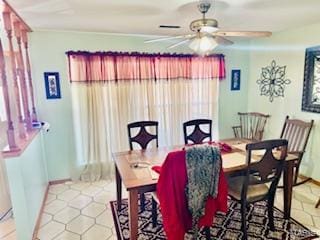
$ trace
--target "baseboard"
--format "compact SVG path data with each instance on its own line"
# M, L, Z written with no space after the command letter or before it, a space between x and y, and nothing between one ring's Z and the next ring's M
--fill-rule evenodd
M49 190L50 185L61 184L72 180L70 179L63 179L59 180L49 181L49 182L46 188L45 195L42 202L42 206L41 206L39 214L37 220L34 230L32 239L34 240L38 240L38 238L37 237L40 226L41 220L42 215L44 210L45 204L46 203Z
M49 183L46 188L45 195L42 202L42 206L41 206L39 214L37 220L34 230L32 239L35 240L39 239L37 237L40 226L41 220L42 215L44 208L47 198L49 190Z
M68 179L64 179L58 180L49 181L49 185L63 184L64 183L69 181L73 181L69 178Z
M311 182L316 185L319 186L320 186L320 181L315 180L311 178L309 181L310 182ZM299 178L301 178L303 180L309 179L311 177L307 177L303 175L299 174Z

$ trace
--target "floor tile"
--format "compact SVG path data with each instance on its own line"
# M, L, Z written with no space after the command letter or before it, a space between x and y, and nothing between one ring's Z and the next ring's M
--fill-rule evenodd
M96 218L96 223L100 224L101 225L111 228L114 227L113 218L111 210L108 209L105 211L100 215Z
M81 213L84 215L95 218L96 217L103 212L106 208L107 207L103 204L98 203L94 202L91 202L88 206L83 209L82 209Z
M116 235L112 235L112 236L107 239L109 240L118 240L117 236Z
M115 182L109 182L108 184L104 186L104 190L107 191L114 193L116 192L116 187Z
M100 203L109 205L109 202L114 200L115 198L116 200L116 194L114 193L109 192L105 191L103 191L101 192L94 197L94 201Z
M48 204L55 200L56 199L56 195L51 193L48 193L46 201L46 204Z
M17 240L16 232L15 231L7 235L3 238L0 238L2 240Z
M70 186L71 189L79 190L80 191L90 186L90 183L86 182L76 182L71 185Z
M83 194L94 197L95 196L103 190L103 188L97 187L92 185L86 188L81 191L82 193Z
M94 219L86 216L80 215L69 223L67 225L66 229L69 231L74 232L72 233L82 234L88 230L95 222Z
M46 224L52 220L52 215L45 213L44 212L41 216L40 227L44 226Z
M74 208L68 207L67 207L55 215L54 216L54 220L58 221L58 222L66 224L68 223L75 218L80 215L80 210Z
M63 192L63 193L58 195L58 199L60 199L67 202L71 201L73 199L81 193L77 190L69 189Z
M311 204L315 202L316 200L314 195L310 193L306 194L307 193L302 193L298 191L294 191L293 197L297 200L299 200L301 202L307 203Z
M65 201L59 200L58 199L53 201L52 202L45 206L44 211L45 212L51 214L55 214L67 206L67 203Z
M305 212L311 214L309 215L320 217L320 208L315 208L315 202L314 204L304 203L303 204L303 208Z
M57 236L58 235L65 230L65 225L54 221L50 221L49 223L40 228L38 234L38 238L41 240L50 240Z
M311 192L316 196L319 198L320 196L320 187L315 185L310 186L311 188Z
M313 221L311 215L301 210L297 210L293 209L291 211L291 217L299 221L300 223L309 225L313 225Z
M111 230L105 227L95 224L94 226L90 228L87 232L82 235L82 240L91 240L96 239L103 240L107 240L112 234Z
M91 202L92 202L92 198L84 195L80 195L78 196L68 203L69 205L70 206L76 208L81 209L85 207Z
M55 238L53 239L56 240L80 240L80 238L81 238L79 234L72 233L68 231L64 231ZM93 238L92 240L94 240Z
M315 227L319 228L320 230L320 217L317 217L313 216L314 224L315 222Z
M113 182L105 180L102 180L94 182L93 181L92 185L95 186L103 188L107 186L111 183L113 183Z
M116 240L117 238L114 226L112 214L109 206L109 202L116 199L116 193L115 182L103 180L91 183L85 182L69 182L66 184L62 184L50 186L47 202L45 209L46 213L43 213L43 225L39 232L39 236L44 236L47 238L39 238L42 240L50 239L49 236L56 234L53 239L56 240L86 240L90 239L95 240ZM293 188L292 212L292 217L306 226L311 230L320 234L320 216L318 216L318 209L314 208L315 203L319 196L320 187L310 183L309 183ZM276 194L275 205L283 210L283 189L278 189ZM122 191L123 198L126 198L128 194L123 186ZM9 237L7 240L17 240ZM40 235L45 233L47 235Z
M64 184L57 184L55 185L51 185L49 189L49 193L56 194L60 194L70 188L68 187L70 186L68 186Z
M15 230L15 223L13 218L11 218L3 222L0 222L0 238L1 238L10 234L11 232L12 234Z

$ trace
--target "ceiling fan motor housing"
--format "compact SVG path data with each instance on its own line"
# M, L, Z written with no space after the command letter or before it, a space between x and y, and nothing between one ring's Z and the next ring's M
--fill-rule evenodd
M190 24L190 29L195 32L200 32L203 27L209 27L217 29L218 28L218 24L217 20L213 19L199 19L192 21Z

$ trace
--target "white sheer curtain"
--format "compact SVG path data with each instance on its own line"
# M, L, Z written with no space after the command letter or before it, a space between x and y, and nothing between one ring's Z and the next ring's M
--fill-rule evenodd
M155 120L159 122L159 146L183 144L183 139L182 122L196 118L208 118L213 120L213 132L214 138L218 138L218 80L206 79L200 80L191 80L181 79L177 80L140 81L136 80L130 81L111 81L103 83L97 82L89 84L72 84L73 100L73 104L78 160L77 165L79 170L85 165L85 170L81 175L81 179L86 180L94 180L104 177L111 177L113 172L112 152L124 151L129 149L126 125L130 122L145 120Z
M224 58L221 54L202 58L189 55L169 55L165 54L159 55L152 54L99 52L95 53L83 52L68 52L69 70L69 76L72 83L74 121L77 151L77 162L74 169L76 169L74 176L80 175L82 180L96 180L102 177L112 177L113 171L112 152L128 150L127 123L135 121L154 120L159 122L159 146L183 144L182 122L197 118L208 118L213 120L213 137L217 138L218 120L218 88L219 80L224 78L225 74Z

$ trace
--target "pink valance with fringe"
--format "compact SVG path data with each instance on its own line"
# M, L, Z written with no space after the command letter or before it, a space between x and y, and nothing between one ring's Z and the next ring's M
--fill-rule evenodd
M202 57L184 54L155 54L133 53L111 52L102 52L70 51L67 52L69 67L69 78L71 82L82 82L87 83L99 81L137 80L169 80L185 78L186 79L219 79L221 80L225 78L225 64L224 55L219 54Z

